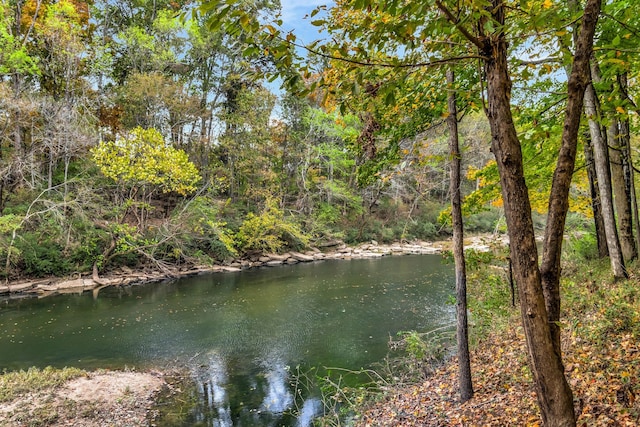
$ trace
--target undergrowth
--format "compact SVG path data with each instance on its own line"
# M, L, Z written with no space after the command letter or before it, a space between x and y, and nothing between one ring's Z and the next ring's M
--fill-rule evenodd
M561 285L562 307L562 353L566 377L573 393L578 426L640 426L640 296L638 262L628 265L629 280L613 281L608 259L597 259L593 239L577 237L565 246ZM540 426L541 421L532 384L533 379L527 363L525 340L518 307L511 307L506 264L492 263L472 272L468 287L473 326L472 377L476 394L468 404L460 405L457 387L457 370L455 359L438 370L420 385L411 387L396 387L379 403L374 402L360 408L359 425L447 426L452 425L507 425Z

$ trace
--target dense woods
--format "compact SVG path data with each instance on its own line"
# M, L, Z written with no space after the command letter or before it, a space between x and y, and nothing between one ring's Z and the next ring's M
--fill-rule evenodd
M100 274L123 265L165 269L173 265L218 263L256 251L275 252L340 240L348 242L429 239L451 232L446 221L438 217L448 201L447 143L444 122L420 126L405 105L382 121L376 114L357 109L341 112L332 87L320 87L305 96L298 96L299 88L280 89L258 75L277 70L278 60L275 56L245 56L254 51L248 32L209 28L205 16L192 15L196 4L130 2L12 1L2 5L2 110L0 206L0 254L3 277L85 274L94 270ZM491 157L486 142L489 126L476 112L460 124L466 150L473 150L475 155L464 160L464 170L481 171ZM501 214L498 208L490 207L467 225L471 229L493 230ZM245 12L273 16L278 5L264 3ZM471 175L463 182L464 195L482 186L479 178ZM332 70L318 58L318 72L310 81ZM421 106L416 113L437 116ZM469 206L484 209L481 202Z
M219 263L254 253L296 250L340 240L347 242L429 239L454 232L457 262L461 258L462 221L466 231L507 231L532 374L545 426L575 425L572 393L564 375L560 344L562 244L569 226L579 230L594 257L609 257L613 278L627 278L626 266L637 258L640 230L636 191L639 20L636 1L511 2L500 0L415 2L342 0L310 12L310 22L323 30L324 40L303 46L294 33L283 30L278 3L227 0L198 3L129 1L11 0L0 5L0 258L3 278L50 275L100 274L122 266L168 270L177 265ZM464 275L460 271L458 301L464 300ZM535 235L544 238L540 260ZM470 383L463 399L473 395Z

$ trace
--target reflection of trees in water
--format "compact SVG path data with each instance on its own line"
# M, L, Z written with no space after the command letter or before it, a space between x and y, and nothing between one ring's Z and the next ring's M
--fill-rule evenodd
M233 426L230 406L227 395L226 388L228 378L225 361L218 353L210 353L208 363L200 366L206 366L206 371L197 376L197 384L199 391L203 403L206 402L206 409L213 410L215 419L211 420L213 425L220 427ZM195 416L197 422L205 422L211 415L208 411L199 411Z

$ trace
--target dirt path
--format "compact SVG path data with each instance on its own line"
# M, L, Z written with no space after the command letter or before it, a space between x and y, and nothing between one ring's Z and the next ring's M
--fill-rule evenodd
M20 427L25 426L69 426L82 427L125 426L130 427L150 425L156 415L153 409L156 396L168 385L162 374L154 372L143 373L139 372L97 371L71 380L60 386L47 388L37 391L20 393L9 401L0 402L0 425Z

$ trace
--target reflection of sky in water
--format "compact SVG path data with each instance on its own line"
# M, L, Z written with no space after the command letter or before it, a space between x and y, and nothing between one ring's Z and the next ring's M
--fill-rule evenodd
M198 383L199 391L205 398L209 407L216 410L217 418L211 422L214 427L229 427L233 426L230 408L225 387L228 379L224 360L218 354L212 353L208 363L207 369L201 379ZM205 421L200 418L200 422Z
M317 399L313 398L307 398L304 402L299 414L298 418L297 427L306 427L311 426L314 418L320 414L322 410L322 406L321 402Z
M261 399L252 406L249 399L245 408L245 419L250 418L258 425L281 425L276 422L285 412L290 411L296 412L295 423L296 427L310 427L313 423L313 419L322 412L321 401L314 397L307 397L299 403L294 402L294 391L290 385L290 369L279 357L273 353L258 362L261 370L253 379L251 383L252 392L261 395ZM197 422L216 427L232 427L234 423L233 409L231 409L227 389L231 384L228 373L227 361L220 354L212 352L200 358L196 374L198 390L201 396L202 402L206 402L208 410L202 411L196 418ZM264 378L259 384L255 382L255 378Z
M290 408L293 403L293 396L287 383L289 376L287 367L282 362L278 362L270 367L265 376L267 381L266 393L260 409L275 413L281 413Z

